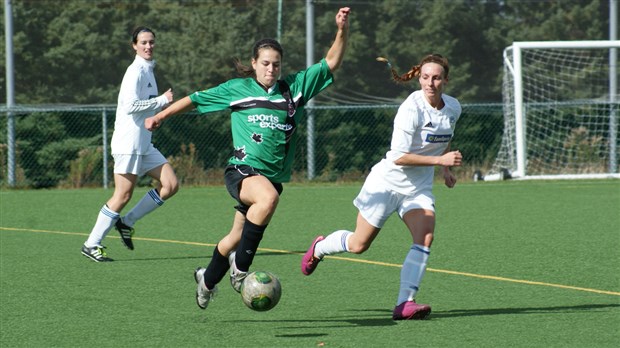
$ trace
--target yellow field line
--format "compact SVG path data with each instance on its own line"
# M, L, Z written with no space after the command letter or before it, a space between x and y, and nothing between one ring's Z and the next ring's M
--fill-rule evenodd
M609 291L603 290L579 287L550 283L524 280L495 276L475 274L473 273L427 268L427 271L432 272L470 277L523 284L544 286L588 292L609 295L620 296L620 292ZM133 237L134 240L177 244L215 247L216 244L211 243L193 242L141 237ZM401 264L388 263L384 262L337 256L326 256L326 258L375 265L402 268ZM26 229L20 228L0 227L0 230L26 232L43 233L68 235L89 236L85 233L68 232L46 230ZM277 249L259 248L259 251L287 254L301 254L301 253ZM108 238L114 238L121 239L118 236L108 236Z

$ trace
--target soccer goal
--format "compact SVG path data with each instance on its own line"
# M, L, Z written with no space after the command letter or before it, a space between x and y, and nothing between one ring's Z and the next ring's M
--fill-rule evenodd
M620 178L617 156L619 148L618 129L619 98L617 88L618 73L617 64L617 50L620 46L620 41L555 41L551 42L515 42L504 50L503 103L504 117L504 132L500 148L494 164L483 180L499 180L507 178L532 179L592 178Z

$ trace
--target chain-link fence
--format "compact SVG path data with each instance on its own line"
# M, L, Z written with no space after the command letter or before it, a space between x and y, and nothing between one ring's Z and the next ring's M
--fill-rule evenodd
M0 184L4 187L33 188L52 188L107 187L113 183L112 172L113 164L109 148L114 125L115 105L81 106L21 107L0 109L0 159L1 163ZM370 106L317 106L306 109L306 121L298 127L298 143L293 175L293 181L309 180L327 182L362 180L374 164L383 157L390 144L392 124L398 105L374 105ZM223 184L223 169L232 153L232 144L229 112L202 115L190 113L173 117L152 135L154 144L168 159L175 169L182 185L200 185ZM466 104L457 126L452 148L461 150L465 165L455 171L460 180L471 180L475 170L490 168L499 148L503 127L502 104ZM150 184L150 179L144 178L142 184Z

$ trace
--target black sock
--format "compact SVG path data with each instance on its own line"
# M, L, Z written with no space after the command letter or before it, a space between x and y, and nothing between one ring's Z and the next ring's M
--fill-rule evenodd
M227 256L222 255L219 251L217 246L216 246L211 260L205 271L204 276L204 282L208 289L212 290L222 279L226 274L229 268L229 262Z
M238 270L245 272L247 272L253 261L257 249L262 238L267 225L262 226L258 226L246 219L244 224L240 243L236 250L235 260L235 264Z

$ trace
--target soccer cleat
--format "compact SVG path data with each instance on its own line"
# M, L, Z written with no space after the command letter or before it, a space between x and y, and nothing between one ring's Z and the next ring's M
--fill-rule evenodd
M113 259L109 258L106 254L103 246L96 246L91 248L86 246L87 245L83 245L81 251L82 254L92 260L96 262L106 262L113 261Z
M240 293L242 285L244 280L247 276L248 272L241 271L236 268L235 259L236 252L233 251L228 255L230 267L230 279L231 285L236 292Z
M116 230L118 231L121 237L121 241L128 249L133 250L134 250L133 242L132 241L132 237L134 233L134 229L132 227L128 226L123 223L121 218L120 218L116 221L115 226Z
M418 304L414 301L406 301L395 307L392 319L395 320L422 320L427 318L431 312L431 306L423 304Z
M315 248L317 243L324 239L324 236L319 236L315 238L312 244L308 250L304 255L302 259L301 266L301 270L304 275L308 275L312 274L318 265L319 262L322 261L322 258L316 258L314 255Z
M206 309L210 301L212 301L217 291L217 285L211 291L207 288L204 282L204 274L207 268L197 268L194 272L194 277L197 284L196 297L196 302L198 306L202 309Z

